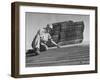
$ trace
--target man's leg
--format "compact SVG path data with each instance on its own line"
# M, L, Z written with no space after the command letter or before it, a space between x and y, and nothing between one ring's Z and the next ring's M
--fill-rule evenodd
M32 46L37 56L40 52L40 39L39 34L37 34L34 39L32 43Z
M47 51L48 50L48 46L44 43L40 43L40 51Z

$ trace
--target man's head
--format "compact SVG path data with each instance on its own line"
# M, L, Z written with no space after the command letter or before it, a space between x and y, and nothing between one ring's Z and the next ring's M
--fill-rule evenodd
M52 24L47 24L46 29L47 32L50 32L50 29L51 31L53 27Z

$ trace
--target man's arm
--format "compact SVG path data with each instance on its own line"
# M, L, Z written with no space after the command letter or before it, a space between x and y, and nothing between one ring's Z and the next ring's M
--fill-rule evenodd
M60 48L60 46L55 42L51 39L49 40L56 46L58 47L56 48Z
M56 48L60 48L60 46L54 41L53 40L51 37L50 33L48 37L51 42L56 46L58 47Z

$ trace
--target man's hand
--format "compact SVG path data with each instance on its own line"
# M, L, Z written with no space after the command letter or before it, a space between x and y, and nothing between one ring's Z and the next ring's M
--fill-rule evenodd
M61 48L62 47L58 44L57 43L57 48Z
M60 45L55 42L51 39L50 39L53 44L57 46L57 48L61 48Z

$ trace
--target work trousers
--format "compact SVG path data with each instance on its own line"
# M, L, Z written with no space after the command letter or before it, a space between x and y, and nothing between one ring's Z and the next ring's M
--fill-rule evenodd
M38 33L33 40L32 43L32 47L33 49L37 49L37 47L40 51L44 51L48 50L48 46L46 44L46 42L45 42L40 39L40 35Z

